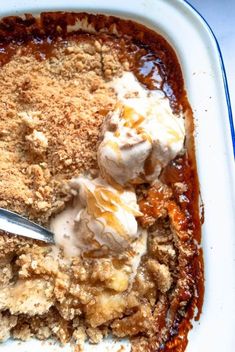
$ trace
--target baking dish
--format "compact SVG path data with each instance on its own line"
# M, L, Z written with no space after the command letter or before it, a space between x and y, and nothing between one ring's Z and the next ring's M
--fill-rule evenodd
M177 0L173 1L150 0L142 1L133 1L110 4L107 0L81 1L60 1L52 2L48 5L46 1L23 1L19 3L13 0L2 6L0 12L1 16L29 13L39 13L46 10L83 11L109 14L129 18L142 23L163 35L175 49L180 61L184 76L186 88L193 111L196 124L196 149L199 178L201 186L201 194L205 207L205 221L203 227L203 244L205 263L206 289L204 307L200 322L196 324L190 335L190 340L187 351L195 352L207 350L232 352L234 343L233 330L235 323L235 315L233 303L235 296L235 278L233 265L235 258L234 221L233 217L234 211L234 177L232 143L229 128L233 132L232 121L227 88L224 84L224 72L221 59L215 39L203 20L185 2ZM20 344L11 341L0 346L5 351L24 351L33 348L42 348L40 342L32 341ZM127 352L130 348L128 342L122 342L118 343L108 340L98 346L87 346L87 351L99 350L104 351L107 345L109 350L118 350L122 344ZM43 350L54 351L62 349L43 342ZM66 346L64 350L71 350L70 346Z

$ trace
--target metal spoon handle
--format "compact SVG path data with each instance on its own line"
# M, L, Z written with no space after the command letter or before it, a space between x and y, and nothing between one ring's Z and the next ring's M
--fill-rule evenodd
M52 232L45 228L19 215L18 214L2 208L0 208L0 230L13 234L34 239L43 241L49 243L54 243L54 236Z

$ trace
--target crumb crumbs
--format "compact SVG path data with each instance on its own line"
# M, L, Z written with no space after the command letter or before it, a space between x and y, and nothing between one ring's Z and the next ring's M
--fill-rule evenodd
M109 89L107 82L113 75L122 72L123 68L119 62L116 50L107 39L107 44L103 45L97 40L87 38L80 42L70 40L68 45L57 49L54 56L49 60L38 61L34 56L22 56L19 51L0 71L0 78L2 82L2 93L0 99L0 111L1 115L0 126L1 135L0 146L0 181L0 207L6 207L43 223L47 222L49 217L62 209L64 202L68 200L68 195L64 190L64 186L71 177L85 171L97 169L96 152L100 126L105 116L116 102L115 93Z

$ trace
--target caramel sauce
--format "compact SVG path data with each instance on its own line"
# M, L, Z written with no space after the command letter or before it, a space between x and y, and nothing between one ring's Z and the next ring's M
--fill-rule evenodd
M77 20L87 19L88 24L92 23L97 33L91 36L98 36L104 43L108 35L113 37L113 45L120 48L120 61L128 61L131 69L140 82L149 89L161 89L169 99L172 108L177 113L182 106L187 119L187 127L186 150L185 154L176 158L165 168L161 176L161 181L171 188L172 193L169 197L179 206L180 212L172 214L183 229L187 228L192 231L191 241L196 240L200 245L201 237L201 227L198 203L199 203L199 189L196 165L193 133L194 129L192 112L186 96L181 69L174 51L164 38L143 26L128 20L124 20L111 16L56 12L54 13L43 13L37 18L27 14L24 19L12 16L2 19L0 23L0 66L6 64L17 52L23 55L33 55L39 60L45 60L53 56L55 49L59 46L66 47L68 38L83 40L84 36L89 37L90 33L77 32L67 33L67 25L74 25ZM199 311L195 319L199 319L202 308L204 289L203 258L202 251L201 248L185 270L195 283L194 289L196 293L181 289L179 293L178 300L174 303L176 312L180 307L180 300L189 300L187 313L184 317L176 316L168 341L160 347L157 351L172 352L183 352L187 345L187 336L191 326L190 321L193 317L196 306ZM167 203L161 190L157 189L150 194L151 202L142 204L142 210L153 217L159 216L160 209L166 203L165 209L171 212L171 202ZM100 211L95 205L93 197L91 194L89 202L92 211L100 215ZM164 318L166 311L159 315L156 326L164 326L165 322ZM107 214L106 220L113 225L113 219L110 214L117 207L113 206ZM182 195L175 184L180 182L187 186ZM149 159L145 166L147 174L151 172L153 166ZM119 33L120 37L110 33L114 30ZM117 230L122 232L121 224L117 224ZM137 127L142 122L138 121L133 123ZM103 28L107 29L106 33L100 32Z
M124 110L122 116L126 121L124 125L124 126L129 127L132 129L136 129L138 133L138 128L144 120L144 117L135 112L136 111L132 108L127 106L124 106Z
M116 142L110 140L105 144L108 146L117 154L119 160L121 160L122 156L121 155L121 151L119 147L119 144ZM117 135L116 137L118 137Z
M124 231L123 224L116 218L115 213L118 209L118 205L120 201L119 197L113 193L106 190L101 190L97 188L94 193L86 189L87 197L87 207L88 213L95 217L96 219L103 218L108 226L114 229L121 236L127 237ZM105 197L102 196L102 192ZM105 195L104 192L105 191Z
M106 225L115 230L117 234L124 238L129 239L127 234L126 234L124 229L123 224L116 215L117 211L121 208L127 212L135 216L139 216L140 212L130 207L126 204L123 201L120 197L120 191L113 192L105 188L106 187L97 186L93 192L86 188L87 200L87 207L88 213L92 216L97 219L102 219L105 221Z

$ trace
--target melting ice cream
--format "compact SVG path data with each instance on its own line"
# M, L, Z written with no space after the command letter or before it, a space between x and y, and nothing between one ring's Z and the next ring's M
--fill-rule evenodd
M113 81L112 85L117 94L118 102L116 109L109 113L103 126L102 141L98 150L98 161L102 176L109 181L114 181L122 185L129 183L139 183L147 181L154 181L159 175L161 171L183 148L185 135L184 120L182 116L173 113L168 100L161 91L155 90L151 91L146 89L142 86L131 72L125 72L123 76Z
M127 189L117 188L110 185L100 177L92 180L89 177L81 176L72 180L70 184L71 190L78 192L74 200L75 203L73 207L67 209L56 217L52 222L51 227L55 234L55 239L56 243L63 247L65 251L68 255L77 255L84 251L99 249L103 246L108 247L111 251L120 252L128 248L133 241L140 235L136 217L141 215L137 204L136 195L132 188Z

